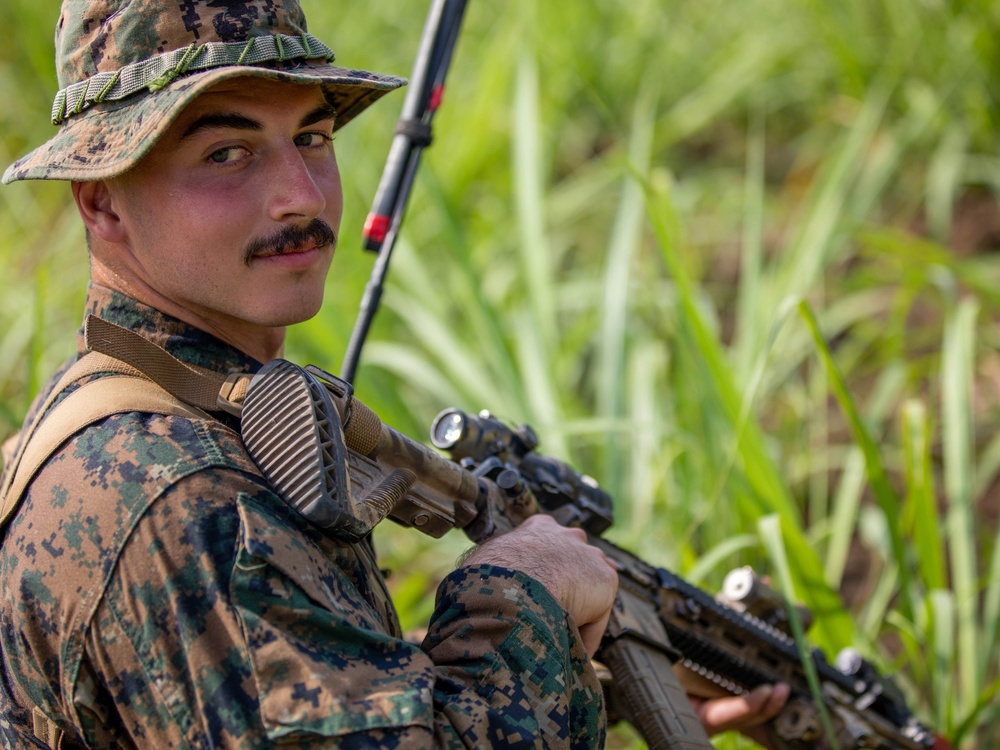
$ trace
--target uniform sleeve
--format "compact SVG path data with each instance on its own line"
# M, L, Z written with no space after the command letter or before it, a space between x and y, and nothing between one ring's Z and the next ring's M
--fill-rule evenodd
M279 743L297 747L471 747L595 748L603 745L605 729L601 690L573 623L541 584L520 573L489 566L462 568L443 581L426 639L420 648L397 638L365 592L363 565L352 546L321 545L283 503L249 477L234 481L233 472L208 472L186 479L154 505L134 531L92 627L77 697L78 711L95 733L113 705L132 744L151 747L179 746L249 748ZM231 492L228 502L219 501L222 486Z
M438 721L469 747L557 747L588 749L604 746L605 722L602 691L573 620L540 583L521 573L485 565L456 570L440 586L437 606L423 647L435 666Z

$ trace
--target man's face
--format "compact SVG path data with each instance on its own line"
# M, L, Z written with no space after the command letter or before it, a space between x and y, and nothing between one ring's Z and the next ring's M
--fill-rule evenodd
M335 114L318 87L246 78L227 82L204 93L188 106L144 159L129 172L108 185L125 234L120 260L139 283L187 313L183 317L237 342L261 329L284 326L313 317L321 305L325 278L333 256L342 214L342 189L331 137Z

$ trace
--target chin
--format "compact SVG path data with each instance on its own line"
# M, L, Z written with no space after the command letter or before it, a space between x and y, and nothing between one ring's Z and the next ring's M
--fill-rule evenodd
M268 327L285 327L304 322L314 317L322 307L322 294L319 299L311 301L307 299L301 299L295 300L295 304L266 312L259 316L258 323Z

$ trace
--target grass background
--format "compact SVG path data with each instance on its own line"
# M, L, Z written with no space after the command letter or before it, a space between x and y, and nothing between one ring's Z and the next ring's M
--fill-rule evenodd
M532 424L543 438L541 448L596 476L618 501L614 540L712 590L730 568L750 562L818 615L809 638L829 653L852 644L896 676L918 714L965 749L1000 742L998 717L1000 590L997 514L1000 272L1000 159L997 155L1000 90L1000 6L985 0L742 0L528 2L470 3L431 148L424 158L385 296L357 377L358 395L395 427L421 439L437 411L454 405ZM0 436L14 431L40 383L69 352L82 311L87 271L82 229L66 185L21 184L0 189ZM323 312L290 333L287 357L338 371L373 258L360 250L360 230L374 194L403 96L397 93L336 137L348 206ZM55 3L6 0L13 34L0 56L0 161L6 164L49 136ZM428 6L379 0L350 4L303 0L312 32L329 43L344 64L408 76ZM434 586L466 544L457 536L434 542L384 524L377 539L405 623L416 627L431 610ZM620 726L609 744L634 747L634 734Z

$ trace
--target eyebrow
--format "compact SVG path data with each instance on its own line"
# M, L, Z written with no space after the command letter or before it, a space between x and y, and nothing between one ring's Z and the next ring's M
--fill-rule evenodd
M226 129L259 132L265 127L258 121L238 113L221 113L208 113L197 118L188 125L179 137L179 141L183 141L206 129ZM323 121L335 119L336 111L333 106L328 103L324 103L306 114L300 122L299 127L307 127Z
M330 103L324 103L305 115L300 123L300 127L306 127L328 120L336 120L336 110Z
M183 141L203 130L212 129L228 129L259 132L263 130L263 125L259 122L243 115L236 113L210 113L198 117L187 126L180 136L179 141Z

